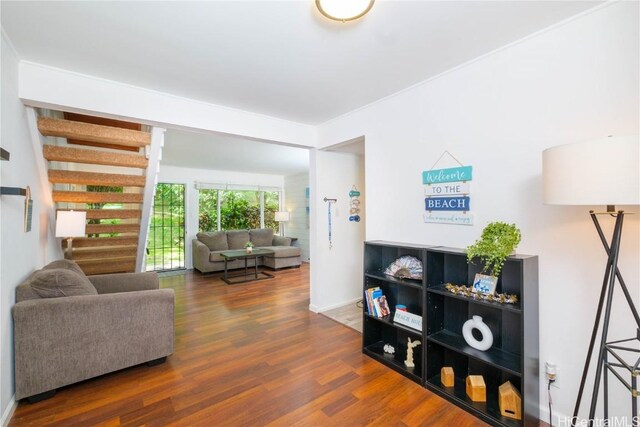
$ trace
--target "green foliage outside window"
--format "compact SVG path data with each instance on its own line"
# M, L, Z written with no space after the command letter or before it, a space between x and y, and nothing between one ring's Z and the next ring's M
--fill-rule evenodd
M99 192L120 193L124 192L123 186L108 186L86 185L86 192ZM98 209L121 208L123 204L117 203L86 203L86 209ZM86 224L120 224L122 220L118 219L88 219ZM121 233L108 233L108 237L114 237L119 235ZM99 234L92 233L87 235L89 237L99 237Z
M184 235L185 231L184 216L184 200L185 186L181 184L171 184L159 183L156 187L153 210L150 222L148 241L147 270L166 270L184 267Z
M203 190L199 190L199 231L217 231L218 197L220 197L220 225L222 230L247 229L253 229L260 228L260 192L256 191ZM279 207L279 192L264 192L264 219L266 228L271 228L277 232L278 224L275 220L275 213Z

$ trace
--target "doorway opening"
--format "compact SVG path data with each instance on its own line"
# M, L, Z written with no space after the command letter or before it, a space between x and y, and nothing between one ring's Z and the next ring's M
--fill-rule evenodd
M157 183L153 209L150 221L150 226L147 248L146 271L168 271L185 269L185 184L163 183Z

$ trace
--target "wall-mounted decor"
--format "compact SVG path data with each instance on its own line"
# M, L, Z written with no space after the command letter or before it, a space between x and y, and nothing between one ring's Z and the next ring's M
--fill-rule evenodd
M430 170L423 172L423 180L425 199L425 205L424 222L459 225L473 225L473 217L470 213L470 182L472 178L472 166L465 166L446 150L434 164ZM446 154L461 166L458 167L439 169L434 169Z
M30 232L32 227L33 201L31 197L30 187L28 186L26 187L25 202L25 207L24 230L26 232Z
M310 227L310 202L309 204L310 196L310 188L306 186L305 191L305 202L306 222L306 228L309 229Z
M329 205L327 205L328 213L328 232L329 250L333 249L332 248L332 212L331 208L332 204L337 202L337 199L333 199L325 197L323 201Z
M350 202L349 221L354 222L360 222L360 210L359 205L360 207L360 202L359 198L360 194L355 185L353 185L351 191L349 192Z
M26 188L12 187L0 186L0 195L10 195L25 196L24 225L24 229L26 233L31 231L32 222L33 200L32 202L30 188L28 185ZM10 153L4 149L0 148L0 159L3 161L10 161Z

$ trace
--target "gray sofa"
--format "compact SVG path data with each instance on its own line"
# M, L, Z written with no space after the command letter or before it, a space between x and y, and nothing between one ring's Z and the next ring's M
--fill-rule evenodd
M74 261L56 261L33 273L16 288L16 303L12 310L14 322L15 382L15 400L26 398L33 402L52 396L57 388L145 362L151 365L163 362L174 350L174 293L172 289L160 289L156 273L131 273L85 276Z
M292 238L275 235L272 229L253 229L251 230L236 230L212 232L200 232L192 242L192 256L194 268L203 273L215 272L224 270L224 259L220 255L222 251L245 249L245 244L250 241L254 244L254 248L260 248L272 250L275 254L258 258L258 266L265 266L275 270L287 267L299 267L301 263L301 248L292 245ZM228 261L228 269L243 268L245 260ZM248 266L254 267L254 260L248 259Z

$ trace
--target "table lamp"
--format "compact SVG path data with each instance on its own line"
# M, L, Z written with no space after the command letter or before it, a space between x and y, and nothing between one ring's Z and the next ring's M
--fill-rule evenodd
M289 221L290 219L290 215L288 211L278 211L276 212L275 213L275 221L279 222L280 224L281 235L284 235L285 224L284 223Z
M616 280L636 321L638 332L637 338L640 339L640 317L621 274L617 266L622 235L622 227L625 214L623 210L616 211L615 205L640 205L639 171L640 157L640 136L635 135L606 138L558 146L543 151L543 195L545 204L568 205L606 206L606 212L590 211L590 215L608 258L589 348L587 354L572 420L572 426L576 422L585 386L591 358L595 349L597 353L597 361L589 415L589 426L593 425L600 383L604 368L611 370L612 364L607 361L607 354L612 343L607 343L608 332ZM604 215L615 218L614 232L608 243L597 217ZM604 417L608 419L607 381L605 377L604 386ZM637 416L637 400L632 397L632 412ZM603 325L599 341L596 343L600 321Z
M61 237L67 239L67 245L64 258L69 259L73 259L72 250L72 237L84 237L86 228L86 211L72 211L58 211L56 221L56 237Z

